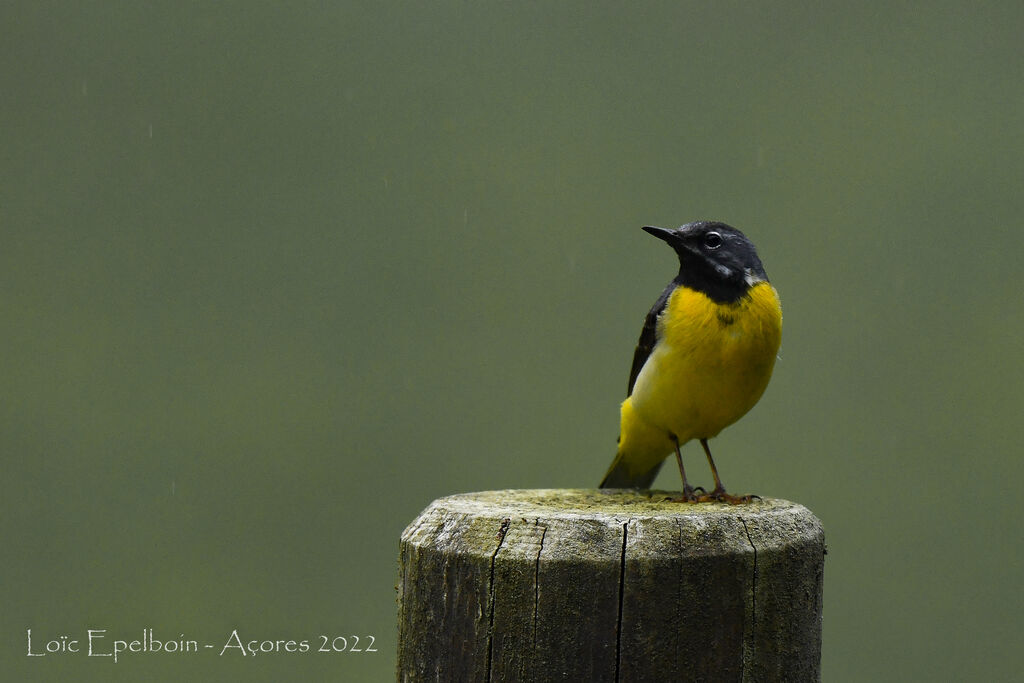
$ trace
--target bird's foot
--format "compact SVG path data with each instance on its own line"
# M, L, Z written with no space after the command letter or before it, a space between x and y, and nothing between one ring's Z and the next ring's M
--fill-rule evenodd
M692 487L687 485L684 488L680 497L672 497L666 498L666 501L680 503L694 503L701 502L701 498L708 495L703 487Z
M698 496L693 502L720 502L732 505L747 504L756 500L761 501L761 497L753 494L740 496L729 494L722 488L717 488L712 491Z

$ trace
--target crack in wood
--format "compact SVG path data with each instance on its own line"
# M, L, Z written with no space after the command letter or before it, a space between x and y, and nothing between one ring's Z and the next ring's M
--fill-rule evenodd
M622 626L626 556L626 548L628 536L628 528L629 520L622 525L623 531L620 562L619 588L618 601L618 611L616 627L616 649L615 676L614 680L618 683L620 677L621 661L621 646Z
M747 539L753 551L753 565L751 589L751 636L748 640L744 633L744 642L750 642L752 650L750 654L752 660L756 652L754 649L757 639L757 608L756 601L758 574L758 569L757 548L751 536L745 520L741 517L738 518L742 525ZM741 662L741 680L743 680L744 668L747 658L745 652Z
M488 588L489 601L488 608L487 653L485 663L485 680L490 682L493 653L493 631L495 604L495 593L494 578L496 557L504 542L510 523L510 518L505 517L502 522L496 535L498 542L490 559L490 572Z
M536 659L537 645L537 635L539 602L539 576L541 555L543 550L544 539L547 531L547 526L542 526L541 536L535 562L534 589L534 603L532 633L532 651ZM535 526L540 526L538 517L535 521Z
M675 608L675 623L682 623L683 616L682 612L683 604L682 600L685 562L677 562L677 574ZM684 552L683 531L683 526L681 522L677 520L676 525L678 533L678 554L681 558ZM675 637L674 640L675 652L679 651L681 631L677 629L674 633ZM677 673L682 680L682 673L687 667L686 662L677 663ZM677 662L681 661L677 658Z

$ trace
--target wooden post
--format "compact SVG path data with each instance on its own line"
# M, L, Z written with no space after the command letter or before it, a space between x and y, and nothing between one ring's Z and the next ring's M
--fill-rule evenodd
M820 681L820 661L824 540L821 524L806 507L773 498L741 506L666 502L671 493L612 490L506 490L457 495L435 500L403 533L400 546L398 681L435 681Z

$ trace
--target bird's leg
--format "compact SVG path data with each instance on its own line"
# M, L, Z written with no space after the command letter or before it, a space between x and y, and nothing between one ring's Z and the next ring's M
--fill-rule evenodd
M749 503L756 499L760 500L760 497L755 495L736 496L727 493L720 479L706 439L700 439L701 445L706 455L715 483L715 487L713 491L698 497L699 502L713 501L724 502L731 504Z
M698 498L696 493L697 489L689 485L687 479L684 468L678 439L674 434L670 434L670 438L674 445L676 458L683 485L682 492L682 496L679 502L697 502ZM703 493L704 489L699 489Z
M715 487L711 495L725 493L724 487L721 481L714 462L706 439L700 439L700 443L706 455L714 479Z

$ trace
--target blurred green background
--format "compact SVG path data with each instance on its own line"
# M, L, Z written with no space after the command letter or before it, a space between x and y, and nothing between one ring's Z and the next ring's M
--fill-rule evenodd
M2 672L4 680L390 680L394 676L396 555L399 533L434 497L496 487L594 487L612 458L629 365L644 314L675 271L673 254L638 228L714 217L751 235L783 300L786 329L775 378L757 409L717 440L717 462L729 488L800 501L822 518L827 535L823 669L825 681L1008 680L1019 675L1024 467L1018 434L1024 399L1024 323L1021 288L1024 200L1024 4L1004 3L581 3L17 3L0 6L0 358L0 448L3 453ZM105 627L108 638L193 638L218 647L193 656L27 657L28 628L41 641ZM234 628L242 641L358 634L376 637L377 653L217 655ZM699 448L685 450L699 483L708 483ZM670 467L659 485L678 485Z

